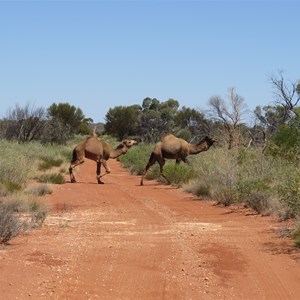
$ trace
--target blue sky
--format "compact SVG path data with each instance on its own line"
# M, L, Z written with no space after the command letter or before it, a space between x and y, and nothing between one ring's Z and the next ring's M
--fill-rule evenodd
M109 108L122 105L142 104L143 98L150 97L165 101L171 98L178 100L181 106L205 109L209 98L216 95L226 98L228 88L235 87L238 94L242 96L250 109L258 105L266 105L275 100L268 77L282 69L285 78L294 81L300 79L299 36L299 20L300 2L287 0L277 1L225 1L158 1L6 1L0 0L0 118L5 117L8 110L17 104L48 108L52 103L67 102L82 109L86 117L90 117L96 122L103 122Z

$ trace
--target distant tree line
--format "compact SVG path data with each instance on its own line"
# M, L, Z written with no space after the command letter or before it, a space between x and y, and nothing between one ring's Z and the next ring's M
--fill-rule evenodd
M90 134L90 129L88 124L94 120L85 117L81 109L66 103L54 103L47 109L40 107L35 107L29 104L27 104L23 107L17 104L9 110L6 117L0 121L0 137L4 139L17 141L21 143L33 141L40 141L44 143L64 143L69 139L72 134Z
M145 98L142 103L129 106L118 106L110 108L105 117L104 133L115 137L120 140L131 136L145 142L157 142L164 133L170 132L191 142L200 138L205 135L212 135L218 138L219 142L229 149L242 146L248 147L253 145L264 149L269 140L273 146L269 148L279 155L289 153L294 150L299 152L300 140L300 109L298 105L300 98L300 82L287 81L280 71L278 75L270 77L270 83L274 92L274 105L258 106L252 114L253 124L249 124L250 115L244 98L236 92L235 88L229 88L227 100L217 96L212 96L208 101L206 111L187 107L180 107L180 103L174 99L169 99L165 101L161 101L155 98ZM23 107L17 105L9 110L6 117L0 121L0 138L25 142L37 140L46 143L64 143L74 134L90 135L93 119L85 117L81 109L67 103L54 103L47 109L32 106L28 104Z
M270 82L274 92L274 105L257 106L253 113L249 111L244 98L237 93L235 88L229 88L227 100L217 96L213 96L208 100L207 109L202 111L184 106L180 108L179 101L172 99L163 102L155 98L145 98L141 105L121 106L110 108L106 115L105 132L121 140L127 137L135 137L146 142L157 142L164 133L171 132L180 137L190 141L207 134L217 137L221 144L229 149L242 146L248 147L251 145L260 147L264 150L268 142L272 142L271 148L274 153L280 151L277 149L286 149L281 154L295 150L299 152L300 140L300 109L298 105L300 98L300 82L290 82L285 79L280 71L277 76L270 76ZM246 120L253 120L251 125Z

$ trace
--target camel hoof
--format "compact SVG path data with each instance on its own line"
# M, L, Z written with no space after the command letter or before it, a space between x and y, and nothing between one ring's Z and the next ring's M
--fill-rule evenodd
M71 179L71 183L76 183L76 180L75 179Z
M100 180L98 180L98 184L103 184L105 183Z

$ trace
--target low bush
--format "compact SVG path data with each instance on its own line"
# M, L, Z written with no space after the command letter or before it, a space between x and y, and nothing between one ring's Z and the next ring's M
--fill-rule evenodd
M1 209L7 212L11 212L14 216L14 218L18 219L19 225L19 230L35 227L41 226L46 218L48 212L48 208L45 202L35 196L30 195L22 193L15 193L5 198L1 205Z
M300 216L300 170L298 169L293 170L295 171L290 170L284 177L282 180L281 184L278 185L278 193L280 197L280 200L287 209L288 209L290 216L294 218Z
M191 168L186 164L184 163L177 164L173 159L173 161L167 162L164 167L163 173L168 180L171 184L180 186L185 183L187 183L194 175ZM158 179L161 181L166 181L160 176Z
M31 215L31 223L35 228L36 226L40 227L44 222L48 213L48 208L45 204L45 203L38 199L31 199L28 204L28 209Z
M294 237L295 245L296 247L300 248L300 221L298 221L295 226L295 228L292 234L293 239Z
M0 205L0 244L7 244L9 240L10 240L19 234L20 230L20 227L19 220L15 215L13 210L11 210L7 207Z
M269 215L272 211L273 205L272 207L272 202L270 197L270 193L268 193L263 191L255 190L254 190L249 193L247 198L244 201L246 205L254 210L258 213L262 215Z
M234 188L226 187L222 187L218 189L214 189L213 193L212 191L212 196L214 200L216 200L218 204L223 204L221 205L228 206L234 204L236 204L240 202L235 189Z
M199 197L203 197L207 199L211 198L211 191L210 186L209 184L200 182L198 179L193 179L187 182L188 183L183 184L183 189L187 192L191 193Z

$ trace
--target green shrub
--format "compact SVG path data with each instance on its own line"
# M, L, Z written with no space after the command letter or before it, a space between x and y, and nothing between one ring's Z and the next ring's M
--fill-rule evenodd
M4 180L0 185L0 194L4 196L8 195L10 193L17 192L15 191L20 191L22 188L21 184L18 182L14 182L6 180Z
M291 217L295 217L300 216L300 170L296 169L294 172L287 173L281 184L280 186L279 184L278 191L281 201L286 206L290 209L290 215Z
M65 183L65 179L63 175L60 173L51 173L47 174L42 174L38 179L39 182L44 183L62 184Z
M43 171L51 169L53 167L59 167L63 163L63 159L44 158L42 158L42 162L39 163L38 169L41 171Z
M148 162L149 158L154 146L153 144L140 144L135 146L131 149L124 155L120 156L119 159L126 168L130 170L131 174L141 175ZM154 167L153 165L150 170Z
M247 176L241 176L237 186L238 196L246 205L256 211L257 213L265 215L270 214L274 206L272 203L275 197L274 196L270 186L266 178L262 177L260 181L252 175L251 179L248 173Z
M178 164L173 160L174 161L167 162L164 167L163 172L163 173L171 184L178 185L182 185L182 184L187 182L193 177L193 173L192 170L187 164L183 163ZM157 179L164 181L164 179L160 177Z

